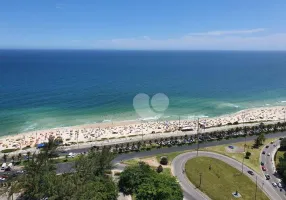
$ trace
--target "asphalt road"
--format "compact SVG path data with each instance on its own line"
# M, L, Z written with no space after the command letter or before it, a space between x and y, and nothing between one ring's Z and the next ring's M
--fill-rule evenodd
M193 150L197 148L197 144L191 144L193 145L180 146L165 148L158 149L147 151L140 152L136 152L125 154L121 154L116 157L113 161L114 166L118 169L119 169L123 170L125 166L119 163L126 160L130 160L130 159L143 157L152 156L159 154L176 152L180 151ZM242 142L245 141L245 138L235 138L233 139L225 140L208 142L200 144L200 148L208 147L226 144L230 144L238 142ZM65 173L74 171L73 167L75 163L61 163L57 165L57 173ZM265 135L266 138L271 138L282 137L286 136L286 132L279 132L281 133L269 134ZM77 149L69 150L68 153L70 152L77 153L87 152L90 148L80 148L82 149ZM263 184L263 188L266 188L272 192L275 191L270 183L266 182L267 183ZM187 199L193 200L195 198L191 195L190 195L188 191L184 190L184 195L186 200ZM246 141L250 141L254 140L257 136L250 136L246 138ZM281 198L280 196L275 193L274 193L273 197L279 197L274 200L280 200ZM241 164L236 161L236 165L239 165L240 170L241 168ZM259 176L259 179L262 179L265 183L265 178ZM245 167L246 172L247 171L247 167ZM269 185L270 187L272 189L269 189ZM260 182L261 184L264 182Z
M279 177L279 176L276 172L274 161L274 157L277 150L280 146L280 140L275 140L277 141L273 141L273 144L269 144L265 146L264 147L261 153L260 158L260 162L261 160L264 164L266 169L266 171L263 171L263 174L269 174L270 178L270 180L265 180L265 182L269 182L270 184L273 182L277 183L280 182ZM276 187L276 188L272 186L276 191L279 196L283 199L286 199L286 196L285 185L282 184L284 187L281 192L279 187ZM265 154L261 154L264 150ZM268 156L268 153L270 153L270 156ZM265 147L268 146L268 148Z
M202 193L193 185L190 182L183 171L186 162L191 159L196 157L198 153L194 152L189 152L180 155L175 158L172 163L172 171L174 175L178 178L181 185L184 191L184 195L185 199L192 200L202 200L209 199L206 195ZM250 175L247 171L252 170L246 166L244 166L243 169L243 173L247 176L255 183L256 181L256 176L257 178L257 182L258 186L262 186L263 182L264 184L263 191L271 198L269 199L278 200L282 200L282 199L277 192L272 186L271 183L265 182L265 178L254 172L254 175ZM215 158L220 160L226 163L239 170L240 172L242 169L242 164L239 162L233 159L223 155L210 152L204 152L200 151L198 156L205 156Z

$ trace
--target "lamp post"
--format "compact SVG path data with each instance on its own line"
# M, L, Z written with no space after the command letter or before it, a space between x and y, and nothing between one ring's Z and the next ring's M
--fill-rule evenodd
M197 155L198 157L199 145L199 135L198 137L199 133L199 119L198 117L197 126L198 126L197 129Z
M199 175L200 175L200 180L199 189L201 187L202 175L201 171Z
M244 163L245 155L243 155L242 166L242 175L243 173L244 167Z

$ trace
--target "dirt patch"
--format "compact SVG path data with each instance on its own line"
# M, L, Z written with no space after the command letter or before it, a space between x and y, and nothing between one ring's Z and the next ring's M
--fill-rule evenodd
M157 161L156 157L150 157L152 158L141 159L141 161L142 161L148 164L148 165L156 167L160 165L161 164Z
M232 145L230 146L225 147L226 152L231 153L243 153L244 151L245 150L241 147L239 147Z

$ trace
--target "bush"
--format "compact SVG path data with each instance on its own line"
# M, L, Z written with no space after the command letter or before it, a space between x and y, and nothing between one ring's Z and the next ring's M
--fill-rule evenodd
M163 172L163 168L162 165L160 165L158 166L156 171L159 173Z
M168 163L168 158L166 157L161 157L160 164L165 165L169 164Z
M245 158L248 159L249 159L250 155L251 157L251 152L247 151L246 154Z
M13 152L18 150L16 149L5 149L0 152L2 153L8 153Z

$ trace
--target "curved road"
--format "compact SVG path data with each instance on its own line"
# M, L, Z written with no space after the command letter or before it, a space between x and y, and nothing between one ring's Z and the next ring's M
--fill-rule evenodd
M263 162L266 168L266 171L262 171L264 175L268 174L270 176L270 180L266 181L270 183L274 182L277 183L281 181L280 177L279 176L276 172L274 158L276 152L280 146L280 140L277 140L265 146L261 152L260 157L260 161ZM282 199L286 199L285 193L285 189L284 187L280 193L280 189L277 187L273 189L275 189ZM265 154L261 154L264 150ZM283 183L282 184L283 186Z
M183 171L185 164L188 160L196 157L198 153L194 152L189 152L180 155L175 158L172 162L172 171L174 175L178 178L181 186L182 186L184 193L184 198L190 200L202 200L209 199L207 196L200 191L192 184L190 182ZM244 166L243 169L244 174L250 178L251 180L255 182L257 176L257 183L260 188L264 183L263 191L267 194L270 199L277 200L281 200L284 199L280 197L277 193L273 187L270 182L265 182L265 178L254 172L254 175L251 175L246 172L252 169L250 169L246 166ZM215 158L220 160L241 171L242 169L242 164L239 162L233 159L226 156L224 156L220 154L209 152L204 152L200 151L198 156L203 156Z

